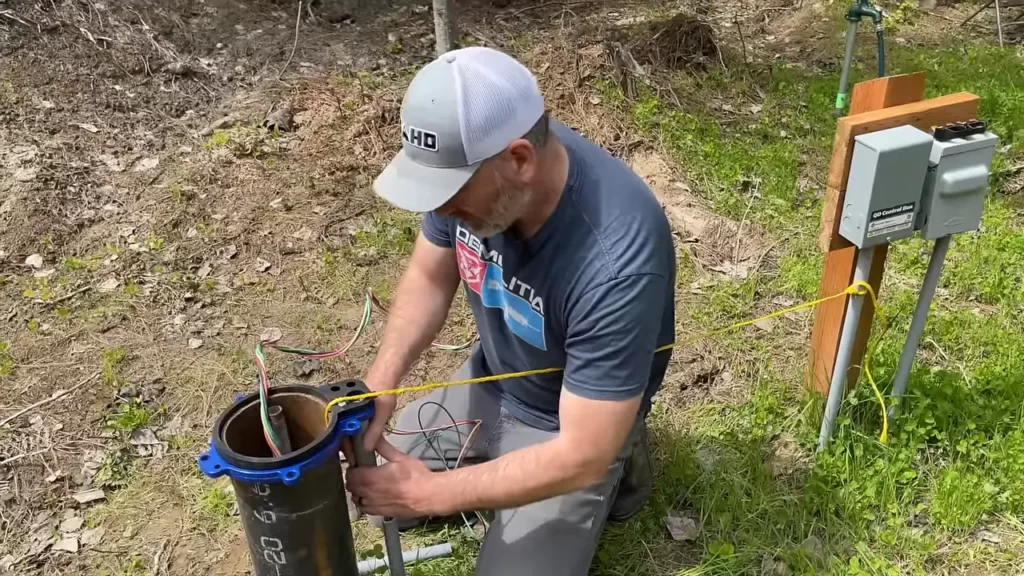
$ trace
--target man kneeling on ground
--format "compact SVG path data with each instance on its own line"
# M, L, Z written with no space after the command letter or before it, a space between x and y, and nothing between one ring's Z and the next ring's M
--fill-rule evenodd
M553 367L562 371L436 390L401 410L396 430L443 429L436 439L424 443L422 435L383 435L396 406L395 395L379 396L365 442L389 462L376 468L350 470L347 484L358 506L368 514L405 519L446 516L473 510L495 511L477 562L477 575L583 576L588 572L605 521L628 519L645 504L652 486L644 420L666 371L671 351L656 351L674 340L675 255L669 224L658 201L644 182L619 160L547 115L535 77L514 58L493 49L475 47L451 51L424 67L410 83L402 105L402 150L373 184L376 193L399 208L426 214L408 266L399 284L378 353L365 379L370 390L394 389L442 327L460 283L470 303L480 338L454 380ZM480 422L473 444L463 449L470 428L461 423Z

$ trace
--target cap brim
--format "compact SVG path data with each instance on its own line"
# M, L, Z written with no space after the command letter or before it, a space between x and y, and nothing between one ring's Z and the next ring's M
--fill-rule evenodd
M470 166L450 168L436 168L422 165L410 159L404 151L400 151L374 182L373 189L377 195L399 208L415 212L429 212L441 206L457 193L479 167L479 163Z

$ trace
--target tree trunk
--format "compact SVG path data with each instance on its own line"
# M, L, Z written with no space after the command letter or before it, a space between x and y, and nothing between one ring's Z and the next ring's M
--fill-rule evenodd
M458 30L454 6L454 0L433 0L433 10L435 27L436 49L438 56L455 48L455 44L458 38Z

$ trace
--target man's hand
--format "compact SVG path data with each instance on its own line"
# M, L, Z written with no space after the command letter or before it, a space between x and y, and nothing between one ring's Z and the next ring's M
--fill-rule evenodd
M560 410L561 432L553 439L510 452L488 462L442 472L431 472L424 463L401 452L385 441L378 444L378 452L390 462L378 468L356 469L349 472L349 489L356 498L356 503L369 513L399 517L447 516L462 511L513 508L584 488L603 479L626 441L633 426L641 400L640 396L623 401L598 401L585 399L563 390Z
M371 452L378 448L380 444L387 444L383 439L383 434L397 406L397 395L387 394L374 398L374 414L367 427L365 438L365 449ZM366 383L370 391L376 391L393 388L394 387L368 381Z
M404 518L413 518L435 515L437 512L432 504L431 484L435 476L422 461L405 454L383 439L377 445L378 452L389 462L376 467L362 467L350 468L347 477L347 486L357 506L367 514L387 517Z

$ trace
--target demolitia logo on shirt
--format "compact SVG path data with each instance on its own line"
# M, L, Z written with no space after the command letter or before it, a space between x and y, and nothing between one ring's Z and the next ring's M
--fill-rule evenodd
M501 263L503 259L501 254L495 251L486 251L480 239L461 226L458 225L455 246L460 276L470 290L480 297L481 302L485 307L502 309L504 322L511 332L530 345L542 350L546 350L544 327L543 300L532 287L514 278L509 282L523 294L517 294L510 290L504 281ZM485 253L489 261L483 259Z

